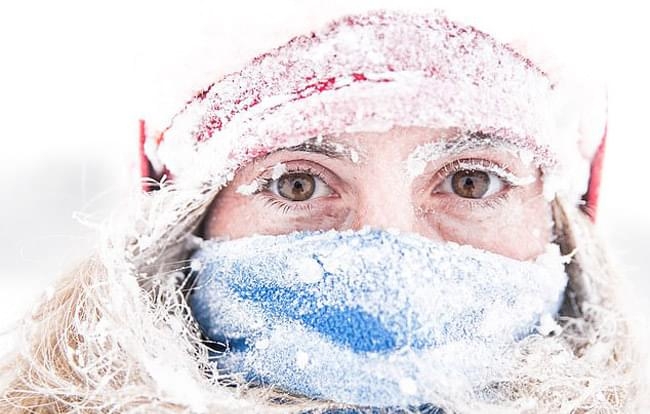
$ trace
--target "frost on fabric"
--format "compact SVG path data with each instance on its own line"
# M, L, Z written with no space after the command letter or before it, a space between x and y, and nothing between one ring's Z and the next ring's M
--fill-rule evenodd
M546 164L558 163L580 172L585 169L585 162L576 150L580 135L572 116L579 116L558 87L529 61L475 28L451 22L441 15L415 16L396 13L377 13L347 18L333 24L325 31L296 38L284 46L254 60L240 72L229 75L214 84L207 93L196 98L177 116L166 132L156 154L177 178L194 182L216 174L215 181L222 182L224 176L250 160L279 148L296 145L312 137L356 131L385 131L395 126L439 128L452 128L501 136L522 149L529 151ZM558 182L557 192L569 192L569 200L581 195L586 185L586 174L577 174L576 183Z
M550 250L535 262L521 262L471 247L448 243L436 243L416 235L365 230L361 232L296 233L285 236L258 236L226 242L207 242L194 258L202 263L191 300L194 315L206 334L214 340L228 343L230 350L217 358L219 366L225 373L243 373L249 381L269 383L290 392L361 405L386 406L432 402L436 396L484 386L506 372L513 362L507 351L515 342L544 328L537 328L541 315L555 315L567 281L559 249Z

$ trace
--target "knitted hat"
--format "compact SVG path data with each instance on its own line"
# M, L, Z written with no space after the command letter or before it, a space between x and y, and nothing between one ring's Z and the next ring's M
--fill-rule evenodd
M473 27L453 22L440 13L420 15L395 12L374 12L341 18L323 30L294 38L289 43L252 60L239 71L225 76L196 94L172 120L168 126L148 135L142 128L143 175L154 178L171 177L177 185L192 187L207 182L219 187L231 180L236 169L255 158L279 148L293 146L313 137L358 131L386 131L395 126L450 128L505 140L523 151L544 169L545 193L552 199L556 194L575 202L586 196L589 212L595 212L606 123L605 94L584 93L579 86L553 72L549 72L510 46Z

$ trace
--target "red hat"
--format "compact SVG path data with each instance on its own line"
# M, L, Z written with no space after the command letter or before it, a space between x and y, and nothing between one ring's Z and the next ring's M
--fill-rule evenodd
M312 137L355 131L384 131L396 126L448 128L499 136L536 161L544 170L548 199L558 195L577 202L584 196L589 214L595 214L605 135L605 96L586 99L579 87L543 70L527 57L476 28L451 21L441 14L417 15L394 12L375 12L368 14L346 17L331 24L324 30L295 38L285 45L252 60L239 71L225 76L194 96L162 131L148 136L141 130L144 176L158 178L165 174L179 186L210 182L215 186L224 186L238 167L277 148L295 145Z

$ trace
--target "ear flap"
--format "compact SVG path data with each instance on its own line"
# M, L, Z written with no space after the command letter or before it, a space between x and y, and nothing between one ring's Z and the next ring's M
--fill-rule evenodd
M591 162L590 177L587 191L583 197L585 203L582 207L582 210L588 215L592 222L595 222L596 218L597 208L599 196L599 190L601 182L601 176L605 150L606 145L607 127L606 125L603 136Z
M165 174L165 169L160 173L157 172L147 155L145 147L147 141L146 126L145 121L141 119L139 122L139 152L140 172L142 189L144 192L148 192L156 190L160 188L160 181Z

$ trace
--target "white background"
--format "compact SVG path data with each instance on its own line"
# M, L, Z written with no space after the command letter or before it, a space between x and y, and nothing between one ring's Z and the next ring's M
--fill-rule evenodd
M222 42L222 63L251 37L255 40L255 26L277 24L293 12L277 5L322 8L337 2L237 2L233 4L170 2L97 3L66 0L54 2L44 1L0 4L0 240L0 330L29 309L34 300L54 278L92 250L95 240L92 230L73 219L73 212L82 212L91 222L102 219L136 179L137 119L153 106L178 108L184 98L163 92L178 85L178 80L192 78L192 63L197 56L214 55L207 44L194 44L187 33L238 33L230 38L215 37L215 43ZM620 270L633 281L643 299L650 290L646 269L650 261L650 220L647 213L650 188L650 80L650 26L642 9L620 2L600 4L573 2L571 7L548 1L531 12L526 3L477 2L485 11L508 21L525 14L546 36L582 39L576 53L587 51L595 60L590 68L609 79L609 138L599 219L601 231Z

